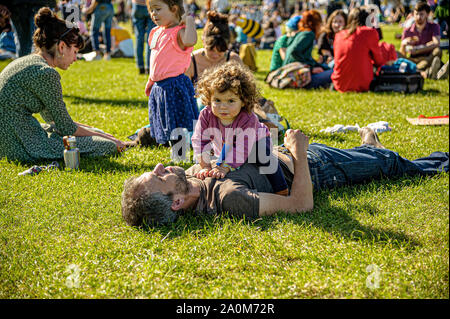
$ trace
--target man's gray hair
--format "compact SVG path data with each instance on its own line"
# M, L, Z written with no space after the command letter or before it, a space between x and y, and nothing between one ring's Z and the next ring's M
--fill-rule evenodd
M122 193L122 215L126 223L131 226L151 225L160 224L166 224L174 221L176 217L176 212L171 209L171 206L173 201L172 194L164 194L160 192L150 192L143 190L142 184L138 182L137 177L131 177L124 182L124 189Z

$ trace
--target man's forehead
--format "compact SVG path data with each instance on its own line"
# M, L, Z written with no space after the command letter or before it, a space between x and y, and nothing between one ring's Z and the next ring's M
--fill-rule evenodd
M152 179L152 178L154 174L153 172L146 172L144 173L139 176L138 177L139 182L146 181Z

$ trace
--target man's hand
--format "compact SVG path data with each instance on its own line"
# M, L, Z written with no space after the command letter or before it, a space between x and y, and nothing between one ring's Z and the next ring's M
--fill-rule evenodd
M307 150L309 145L309 137L307 136L299 130L288 129L285 134L284 141L286 148L290 151L292 155L295 159L299 159L305 156Z
M310 211L314 208L314 203L311 178L307 158L307 151L310 139L299 130L292 130L290 129L286 131L284 141L285 145L291 153L294 160L294 175L289 197L268 193L259 193L260 197L259 208L259 216L264 216L271 215L279 211L283 211L291 213Z

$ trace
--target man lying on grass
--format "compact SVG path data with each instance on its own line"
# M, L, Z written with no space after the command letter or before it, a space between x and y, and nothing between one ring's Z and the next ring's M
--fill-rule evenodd
M317 190L366 182L384 177L391 177L407 175L428 175L449 171L449 153L435 152L429 156L411 161L401 157L396 153L383 147L372 129L365 127L360 130L362 146L344 150L338 149L315 143L309 145L307 136L298 130L288 130L284 139L286 150L277 154L289 187L289 196L273 194L271 186L266 176L261 174L255 165L246 163L238 170L228 173L224 179L218 179L209 177L203 180L194 177L195 172L200 169L198 163L185 171L179 167L165 167L158 163L152 172L147 172L137 177L132 177L125 181L122 196L122 215L127 224L134 226L172 223L183 210L193 210L201 213L212 214L227 212L235 216L245 216L249 218L271 215L280 211L291 213L307 212L313 210L313 188Z

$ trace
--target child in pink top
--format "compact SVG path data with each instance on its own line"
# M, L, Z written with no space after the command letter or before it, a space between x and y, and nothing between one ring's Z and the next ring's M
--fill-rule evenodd
M218 66L203 75L198 83L197 89L202 101L206 106L200 113L192 138L192 143L194 151L194 156L203 168L196 174L197 178L203 179L207 177L222 178L229 172L237 169L246 162L253 163L265 168L260 170L261 173L266 174L276 194L288 195L288 187L277 158L272 155L272 145L269 130L264 124L260 123L253 111L254 106L257 100L257 90L251 71L236 61L231 61ZM211 153L218 156L215 168L211 164Z
M184 15L183 0L148 0L148 6L149 12L157 27L153 28L149 36L148 43L151 50L149 78L145 90L146 95L149 96L149 111L150 131L153 138L160 144L165 144L171 140L171 131L181 127L193 131L193 121L198 118L198 110L194 94L194 89L190 80L184 73L190 64L190 55L197 40L194 18Z

